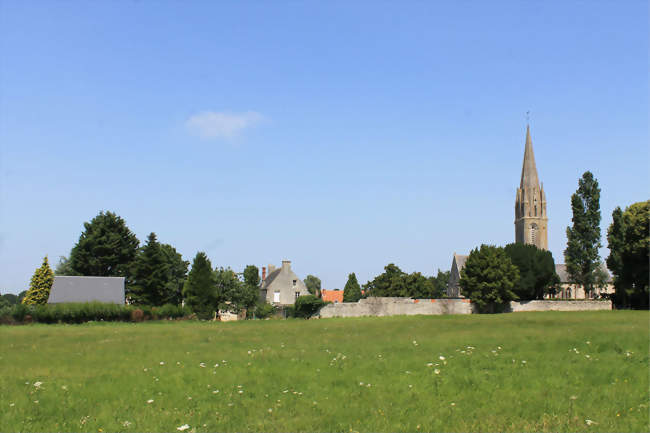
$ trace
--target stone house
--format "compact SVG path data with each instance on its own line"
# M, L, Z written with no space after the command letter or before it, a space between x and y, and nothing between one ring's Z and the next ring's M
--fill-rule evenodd
M460 274L461 270L464 268L468 255L459 255L454 253L451 266L450 273L447 290L447 298L462 298L460 284L459 286Z
M262 267L262 279L260 289L260 300L277 306L284 306L293 305L298 297L310 294L304 283L291 269L291 261L287 260L283 260L280 268L276 268L273 264L268 266L268 275L266 275L266 268Z
M590 298L587 297L583 286L572 281L567 271L565 264L556 264L555 267L556 272L560 279L560 283L556 290L555 295L547 295L547 299L590 299L599 298L605 294L614 294L615 292L613 281L604 263L601 266L600 270L606 274L607 276L606 284L602 287L596 287L592 292Z

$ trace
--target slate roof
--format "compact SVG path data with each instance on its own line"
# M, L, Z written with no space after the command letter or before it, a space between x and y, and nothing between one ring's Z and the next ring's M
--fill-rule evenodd
M566 264L556 264L555 267L556 272L560 279L561 283L573 283L570 281L570 277L567 271ZM601 268L608 276L607 283L611 283L613 280L605 264L601 262Z
M125 304L124 277L99 277L77 276L55 276L48 300L50 304L56 303L77 302L99 302L119 304Z
M282 269L278 268L276 269L270 273L268 275L264 281L262 287L262 289L266 289L280 273Z
M454 255L459 273L464 267L469 256L468 255L464 255L454 254Z

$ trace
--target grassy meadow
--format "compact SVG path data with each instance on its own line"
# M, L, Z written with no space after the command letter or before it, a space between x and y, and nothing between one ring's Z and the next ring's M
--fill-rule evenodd
M249 321L232 323L194 322L98 323L79 325L1 326L0 431L174 432L233 431L517 431L649 431L649 312L630 311L555 312L484 315Z

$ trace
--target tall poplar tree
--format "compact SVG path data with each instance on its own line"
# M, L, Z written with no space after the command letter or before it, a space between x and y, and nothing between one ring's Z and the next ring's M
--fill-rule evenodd
M217 310L216 283L215 276L212 269L210 261L204 252L198 252L193 260L192 267L189 273L183 289L183 295L186 303L199 318L208 319L212 317L212 313Z
M344 288L343 302L357 302L362 296L361 289L356 277L355 273L350 273Z
M54 278L54 274L51 268L50 268L47 256L45 256L41 267L37 268L32 276L29 289L22 301L23 304L31 305L46 304L47 302Z
M591 172L586 171L578 183L578 188L571 198L571 205L573 214L571 226L567 228L567 247L564 253L567 271L573 281L583 286L586 295L591 293L597 280L597 269L601 263L598 250L601 246L600 237L601 239L600 226L601 216L599 203L600 195L600 189L597 181Z

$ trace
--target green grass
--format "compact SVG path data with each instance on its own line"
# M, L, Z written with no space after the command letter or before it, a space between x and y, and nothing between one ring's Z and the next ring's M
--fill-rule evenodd
M186 322L117 323L74 325L1 326L0 431L173 431L187 423L193 431L628 431L649 431L649 312L628 311L560 313L520 313L496 315L398 317L349 319L248 321L236 323Z

